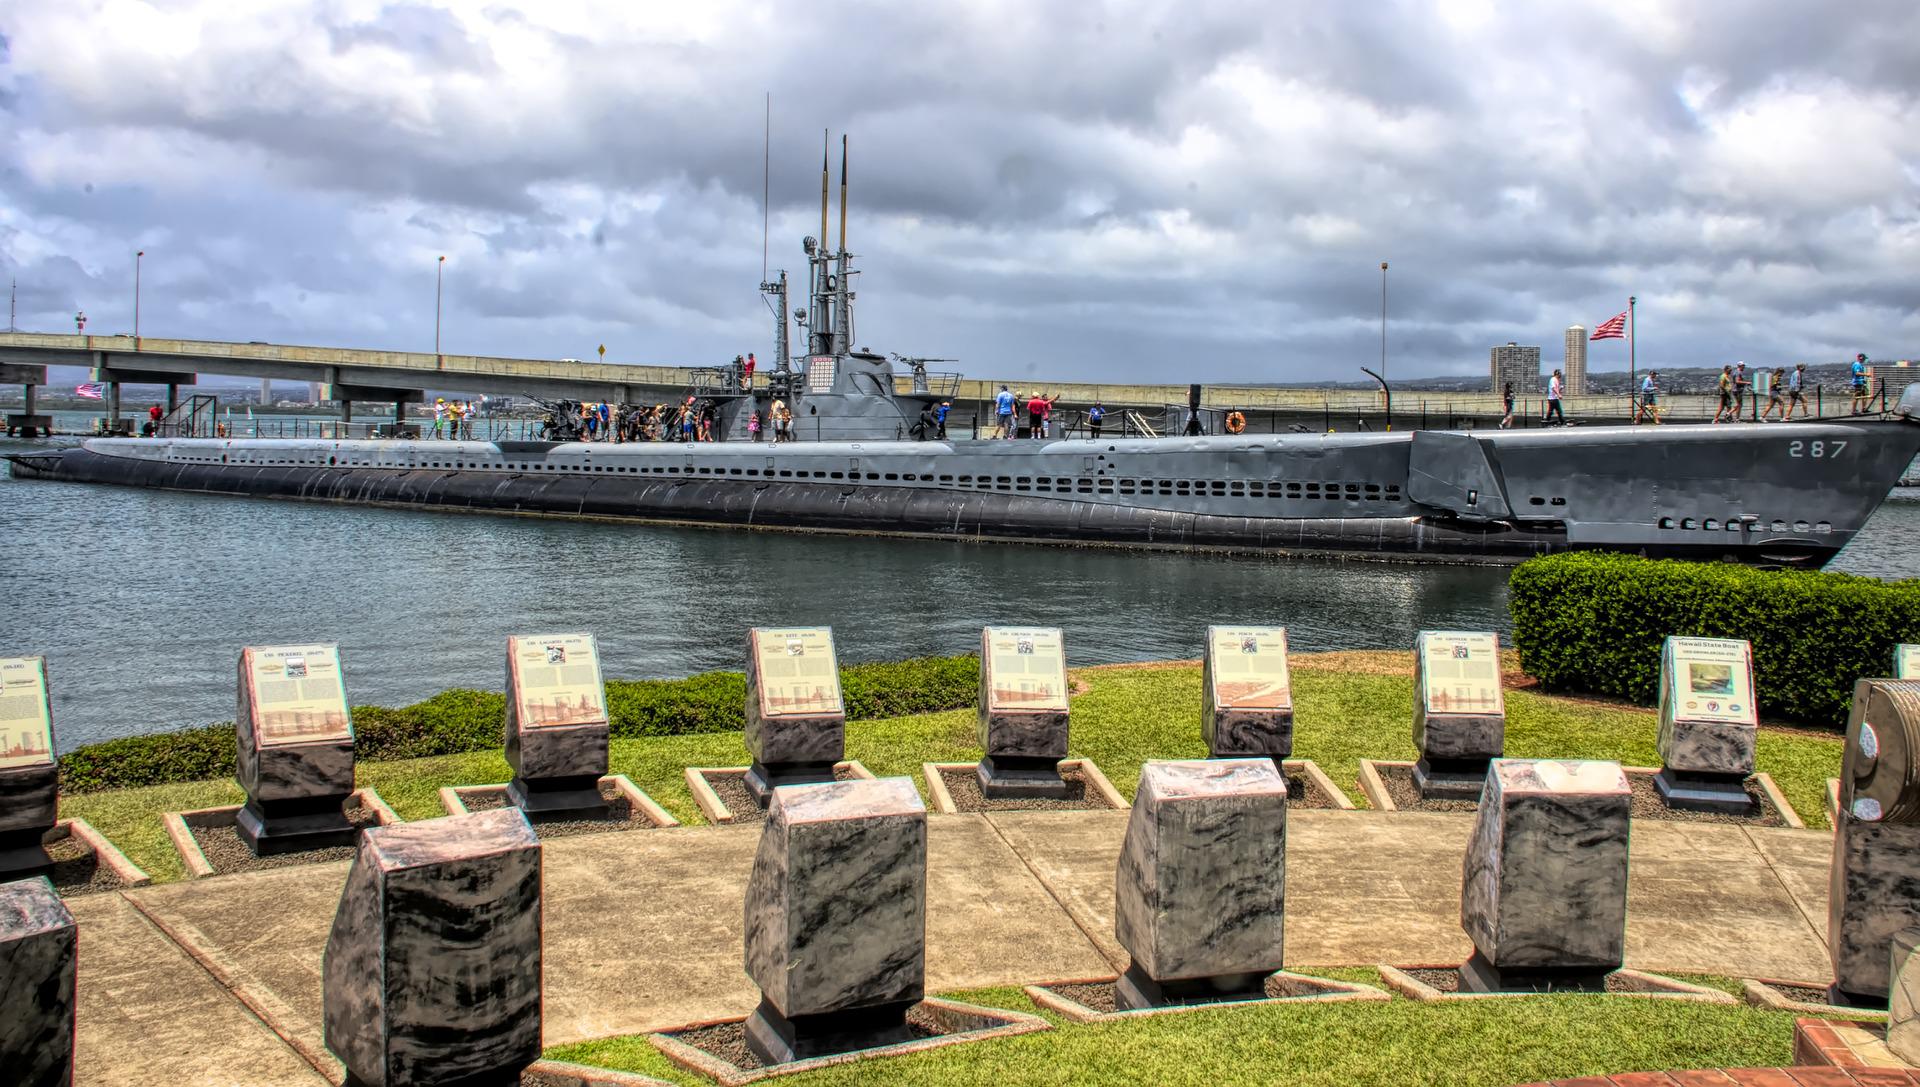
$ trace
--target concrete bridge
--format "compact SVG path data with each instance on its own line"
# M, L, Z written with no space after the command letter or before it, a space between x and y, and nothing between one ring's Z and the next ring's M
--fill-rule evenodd
M36 412L35 387L45 384L47 365L85 366L92 380L106 385L105 415L115 427L132 425L119 417L121 384L166 385L168 411L176 407L181 386L192 386L200 373L324 384L323 398L340 403L343 420L351 421L353 403L391 404L396 422L404 418L407 404L421 402L429 391L647 403L720 387L716 368L600 363L149 337L0 333L0 383L26 386L25 413L7 416L8 428L50 428L50 417ZM1202 391L1202 408L1245 411L1252 430L1355 428L1364 419L1383 426L1384 402L1379 392L1339 389L1208 386ZM1187 385L1042 381L1029 378L959 380L950 395L961 414L991 416L991 401L1003 383L1018 394L1040 391L1060 397L1059 410L1069 414L1099 401L1112 410L1155 410L1188 402ZM1493 426L1503 414L1499 398L1489 393L1395 392L1394 426ZM1565 407L1570 416L1591 422L1626 421L1625 396L1568 398ZM1703 421L1712 414L1711 397L1668 396L1662 402L1671 418ZM1542 410L1539 395L1523 398L1521 415L1537 415ZM900 374L900 392L909 391L910 377Z

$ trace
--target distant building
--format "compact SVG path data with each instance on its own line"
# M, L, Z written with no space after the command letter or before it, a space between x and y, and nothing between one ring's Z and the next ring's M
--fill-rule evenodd
M1584 326L1576 325L1567 328L1565 335L1565 353L1564 374L1566 395L1579 396L1587 393L1587 350L1588 342L1587 331Z
M323 399L323 390L322 383L318 382L310 382L308 385L308 403L312 405L318 405L322 403Z
M269 406L273 403L272 388L272 379L263 377L260 382L260 389L258 403L263 406Z
M1541 377L1541 349L1536 346L1522 346L1510 342L1491 349L1492 391L1496 394L1503 392L1505 385L1510 382L1519 396L1538 396L1544 389Z

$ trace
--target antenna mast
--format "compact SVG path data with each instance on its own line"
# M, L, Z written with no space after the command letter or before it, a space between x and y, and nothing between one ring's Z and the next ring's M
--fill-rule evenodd
M766 97L765 124L763 130L763 264L762 283L766 282L768 270L768 243L770 227L770 140L771 96L768 90Z

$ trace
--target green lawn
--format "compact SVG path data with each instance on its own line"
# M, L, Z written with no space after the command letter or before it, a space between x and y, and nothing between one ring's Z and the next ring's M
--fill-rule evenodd
M1585 996L1553 996L1472 1003L1422 1004L1398 998L1383 1004L1293 1004L1234 1008L1078 1026L1046 1013L1055 1030L868 1063L856 1063L780 1079L797 1087L879 1083L927 1085L1191 1085L1213 1087L1235 1084L1501 1087L1533 1081L1625 1071L1791 1065L1792 1015L1745 1006ZM623 1037L550 1049L549 1057L635 1072L691 1086L711 1082L675 1068L640 1037ZM1037 1011L1017 988L946 994L964 1000L1031 1012ZM1371 970L1315 971L1349 980L1378 982Z
M1123 795L1131 796L1145 760L1201 757L1199 667L1172 665L1133 669L1094 669L1075 673L1086 689L1073 699L1072 753L1094 759ZM1410 676L1320 670L1305 659L1295 669L1296 755L1312 759L1358 802L1357 761L1362 757L1410 759L1413 688ZM1647 709L1509 690L1506 752L1511 756L1609 758L1633 765L1657 765L1655 715ZM160 820L161 812L236 803L244 798L236 785L224 780L63 797L62 813L87 819L160 882L183 876ZM847 753L880 775L908 775L920 783L922 763L978 759L971 709L848 724ZM627 775L684 823L701 821L681 774L687 765L738 765L747 761L740 733L614 740L611 750L612 770ZM406 820L441 816L438 787L504 781L509 772L501 752L490 751L415 760L361 763L360 784L373 787ZM1823 781L1838 774L1842 744L1836 735L1767 730L1759 737L1758 768L1771 774L1808 826L1824 826Z

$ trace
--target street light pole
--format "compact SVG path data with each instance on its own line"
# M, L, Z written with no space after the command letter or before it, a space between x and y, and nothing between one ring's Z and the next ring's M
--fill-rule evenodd
M1386 314L1387 308L1387 280L1388 262L1381 261L1380 268L1382 274L1381 285L1381 376L1384 385L1387 366Z
M140 335L139 328L140 296L141 262L144 256L144 250L136 251L136 276L134 308L134 330L135 350L139 348Z
M441 313L442 289L445 255L438 257L436 279L436 318L435 341L435 352L437 359L441 352Z

